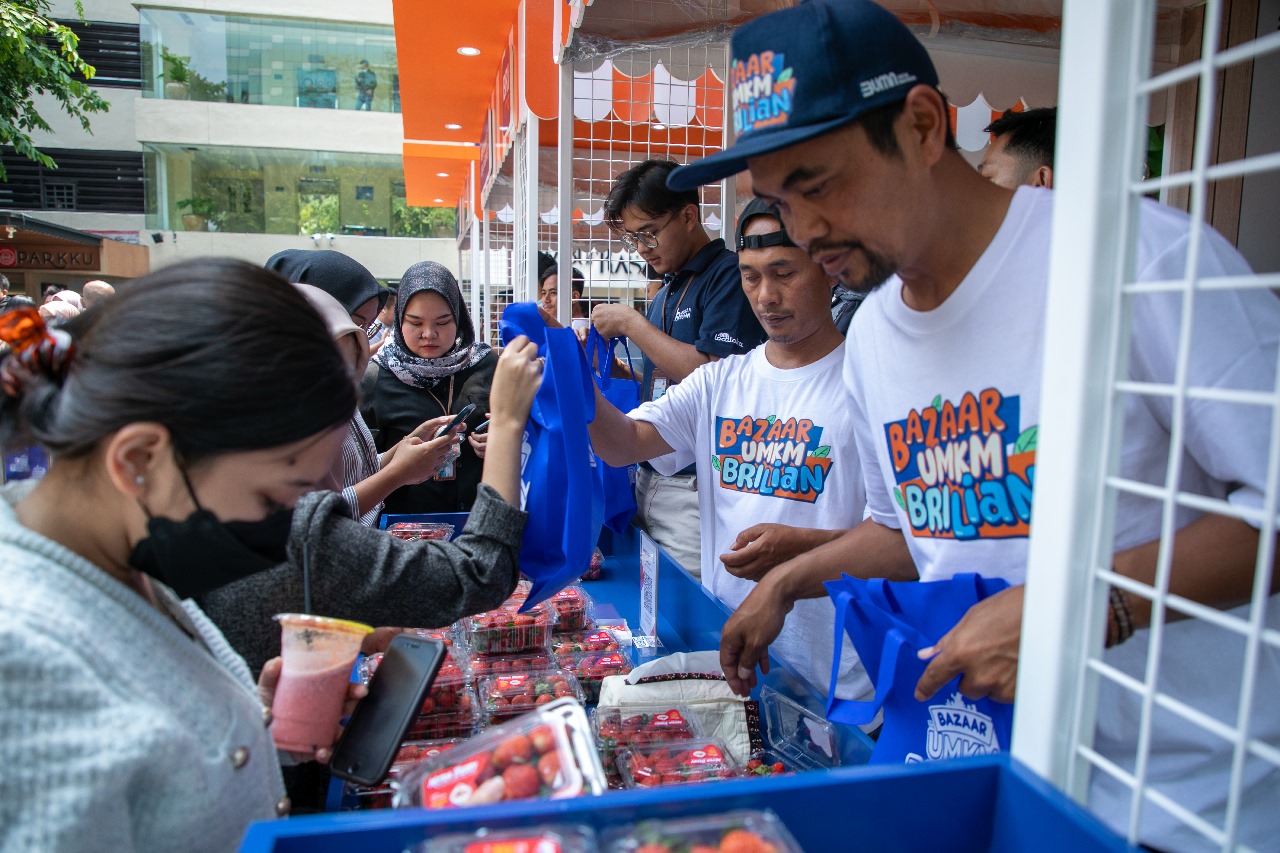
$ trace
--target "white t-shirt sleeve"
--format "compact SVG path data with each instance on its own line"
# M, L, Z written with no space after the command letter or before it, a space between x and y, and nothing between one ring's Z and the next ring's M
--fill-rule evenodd
M649 460L654 469L666 477L675 474L695 463L698 428L700 419L707 416L707 404L709 364L700 367L679 383L673 386L658 400L643 403L627 415L632 419L651 423L672 449L672 453Z
M1186 384L1192 388L1212 388L1269 392L1273 390L1280 334L1280 300L1267 290L1199 290L1192 301L1191 353ZM1270 438L1270 408L1193 399L1186 402L1183 438L1187 451L1212 478L1231 485L1230 502L1262 509ZM1170 384L1175 380L1184 306L1182 293L1163 293L1135 296L1133 308L1134 341L1130 370L1135 381ZM1203 228L1199 264L1199 277L1247 275L1250 271L1245 261L1217 232ZM1178 280L1184 277L1189 235L1157 255L1139 272L1138 281ZM1156 418L1167 430L1172 428L1173 398L1148 394L1143 400Z
M854 441L865 484L866 509L863 516L892 529L901 529L901 524L893 502L893 498L882 471L878 452L881 442L877 442L874 428L870 422L865 403L863 385L858 371L859 367L854 343L849 342L843 369L844 383L849 392L848 397L854 429Z

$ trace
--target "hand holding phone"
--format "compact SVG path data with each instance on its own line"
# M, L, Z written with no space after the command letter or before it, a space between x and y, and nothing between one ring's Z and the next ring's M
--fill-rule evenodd
M476 404L472 403L464 407L453 419L449 424L437 431L434 438L439 438L452 432L456 427L467 419L476 410Z
M401 633L392 640L369 685L369 693L357 706L333 753L329 768L334 776L366 786L378 785L385 777L415 717L421 708L447 652L443 642Z

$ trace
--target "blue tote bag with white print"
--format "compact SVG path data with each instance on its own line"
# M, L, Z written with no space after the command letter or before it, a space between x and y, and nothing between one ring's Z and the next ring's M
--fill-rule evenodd
M548 329L534 302L509 305L502 315L500 330L503 343L523 334L538 345L544 364L542 383L535 396L522 444L521 503L528 516L520 556L520 570L533 584L524 610L547 598L578 578L589 565L603 519L602 483L596 472L596 458L590 444L588 425L596 413L594 392L586 357L573 329Z
M917 651L930 647L953 627L973 605L1007 587L1006 581L962 573L946 580L927 582L892 582L881 579L863 580L846 576L825 585L835 605L835 655L827 715L830 720L856 725L869 724L881 707L884 711L883 725L870 763L910 763L1007 751L1010 743L1014 706L986 698L973 701L959 693L960 675L950 681L930 699L920 703L914 699L915 686L929 663L918 658ZM835 696L842 636L848 634L875 688L874 699L867 701L840 699Z
M625 338L619 337L607 340L592 327L588 333L586 351L594 382L600 388L602 396L625 415L640 404L640 383L633 378L618 378L611 375L615 349L620 345L627 347ZM597 456L597 471L602 483L604 506L604 525L617 533L622 533L631 522L637 510L634 485L634 466L612 467Z

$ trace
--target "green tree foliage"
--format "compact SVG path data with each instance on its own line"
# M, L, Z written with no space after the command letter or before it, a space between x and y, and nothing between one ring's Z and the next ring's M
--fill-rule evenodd
M408 205L403 198L392 198L392 236L401 237L454 237L456 233L456 210L449 208L413 207Z
M340 219L339 196L335 194L305 194L299 196L299 224L298 233L303 236L318 233L338 233Z
M110 105L87 84L96 71L78 55L78 38L71 30L51 19L49 0L0 0L0 144L10 145L20 154L49 168L56 168L54 161L35 147L31 132L51 132L51 127L38 111L33 96L47 93L56 98L64 112L78 120L86 132L90 132L89 113L106 112ZM77 10L83 22L83 7L77 2ZM0 165L0 181L8 177Z

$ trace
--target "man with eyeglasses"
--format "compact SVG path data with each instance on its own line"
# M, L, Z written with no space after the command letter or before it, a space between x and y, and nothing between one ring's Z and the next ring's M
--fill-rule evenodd
M742 290L737 255L725 247L724 239L711 239L702 225L697 190L672 191L665 182L678 163L649 159L618 175L605 203L605 218L628 250L637 252L663 279L663 285L649 305L647 317L625 303L596 305L590 318L599 333L607 337L627 336L643 353L642 400L659 400L670 386L680 382L702 364L734 354L744 353L765 341L765 335ZM669 555L696 576L701 577L701 550L696 475L692 465L671 477L661 476L645 462L637 472L637 517L640 525Z

